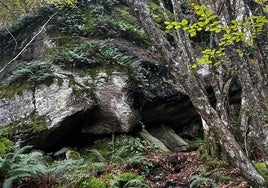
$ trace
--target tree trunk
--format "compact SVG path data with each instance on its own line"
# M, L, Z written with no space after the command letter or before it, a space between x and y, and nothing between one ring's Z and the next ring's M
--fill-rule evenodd
M261 187L268 187L264 179L259 173L249 159L229 129L230 127L225 106L226 96L226 92L221 92L217 98L217 108L214 109L207 95L203 79L199 77L191 67L191 63L196 62L196 54L187 35L181 31L174 31L172 36L175 37L176 44L170 44L168 41L154 24L151 18L150 11L147 0L124 0L140 20L140 24L150 38L161 54L166 65L168 65L171 71L177 80L179 89L182 86L186 93L190 98L197 111L208 126L217 140L221 145L232 161L240 170L246 179L254 185ZM176 2L172 0L171 2L175 13L179 14L181 13L180 8ZM218 91L222 91L223 88L219 85L215 87ZM178 18L177 14L174 18Z

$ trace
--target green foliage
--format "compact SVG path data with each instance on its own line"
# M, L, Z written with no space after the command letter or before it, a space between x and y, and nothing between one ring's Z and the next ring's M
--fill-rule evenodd
M75 8L76 6L77 0L45 0L45 3L51 4L55 6L55 7L59 9L63 9L64 7L68 7Z
M256 165L255 166L257 169L265 179L267 182L268 180L268 170L264 162L258 162L254 164Z
M105 184L101 180L97 178L91 177L92 178L82 179L78 181L80 182L76 183L75 188L106 188Z
M39 133L47 129L46 122L44 118L42 117L37 117L33 116L20 121L18 121L8 125L4 127L0 130L1 135L2 135L12 140L17 137L18 137L22 139L26 137L28 138L32 135Z
M243 43L247 46L253 46L253 41L263 30L264 25L268 23L268 19L264 16L258 15L251 15L246 19L242 19L232 20L229 25L224 24L212 10L208 8L204 5L194 5L193 7L195 14L199 17L197 21L192 23L185 19L178 22L176 21L171 22L167 21L164 22L167 29L182 29L186 32L189 33L190 37L196 37L197 33L202 31L211 33L215 34L219 34L220 39L216 47L211 49L208 48L202 51L203 56L198 59L196 63L192 64L192 68L197 68L197 65L210 64L216 66L220 64L224 55L225 48L232 45L236 43ZM236 49L238 56L243 56L243 51L240 49ZM258 1L259 4L263 3L262 1Z
M14 23L16 20L25 15L34 12L40 6L41 2L41 0L24 1L18 0L2 0L0 3L0 16L1 18L0 23L0 27L2 27L6 25L10 25Z
M83 152L82 156L85 158L88 163L88 169L91 169L91 171L100 172L105 170L107 171L115 169L125 170L128 169L139 169L143 175L147 175L150 171L152 167L152 163L148 159L143 156L143 152L145 152L148 148L142 140L128 136L118 136L110 141L107 139L103 139L95 144L94 149L91 150L87 149Z
M35 119L27 124L26 127L29 127L32 131L32 133L38 133L42 132L42 131L47 129L46 124L46 122L44 118L40 117L36 119Z
M203 163L203 166L204 168L202 173L205 174L209 173L214 170L217 169L223 168L227 166L226 162L219 160L215 157L213 157L207 154L202 154L201 159Z
M209 148L209 152L212 152L208 154L208 148L205 148L206 144L204 144L199 147L199 149L201 156L200 156L202 163L198 168L196 172L197 175L193 176L191 179L191 183L192 187L205 187L205 185L209 185L216 186L213 184L217 182L220 183L224 183L233 179L234 178L224 173L232 170L229 170L234 168L226 162L222 160L210 154L216 151L212 151L216 148Z
M65 8L64 10L59 12L52 20L50 24L49 22L48 28L48 32L51 37L54 38L58 45L61 45L65 43L72 42L72 39L80 36L84 36L86 35L84 26L84 15L82 11L83 10L77 9L74 10L69 8Z
M110 182L108 186L110 188L126 188L130 187L137 188L148 188L149 186L145 184L143 179L142 178L142 177L132 173L120 173L117 177Z
M11 141L4 137L0 135L0 157L6 156L4 155L6 154L12 149L13 145L13 143Z
M3 181L7 181L6 184L7 187L10 187L12 185L12 181L14 180L8 180L10 173L13 168L16 161L20 160L25 157L23 154L25 151L30 149L32 147L28 146L20 149L18 149L7 154L2 158L1 156L0 161L0 180ZM28 159L32 160L32 155L28 157ZM8 185L9 183L9 186Z
M54 40L57 44L62 45L67 43L73 39L84 37L96 38L100 39L117 38L124 38L136 44L144 46L148 46L148 41L144 31L140 28L137 19L131 15L129 8L115 0L104 1L100 0L101 1L83 1L78 3L79 9L65 9L57 14L53 20L49 25L49 31L50 35Z
M50 186L58 184L64 174L69 171L80 165L82 161L80 160L71 160L57 161L53 163L55 164L50 165L47 163L42 153L38 151L34 151L27 153L32 147L28 146L19 149L15 148L14 152L7 153L4 158L0 158L0 176L4 181L3 188L10 188L14 182L18 183L23 181L25 178L29 180L31 184L38 186L38 185L47 186L52 187Z
M149 170L146 173L146 165L149 169L149 164L148 159L144 158L141 153L137 154L136 152L125 153L132 150L125 150L129 147L122 146L122 143L120 144L119 140L124 140L124 139L113 137L112 141L106 140L97 144L94 148L102 147L100 150L94 149L85 149L82 153L82 157L85 158L85 163L79 169L79 171L75 171L67 176L68 181L76 181L76 187L103 187L105 184L105 187L147 187L142 177L132 173L127 173L123 172L124 170L139 169L144 175L149 173ZM103 178L93 178L100 174L106 174ZM107 172L111 172L113 174L107 173Z
M206 182L207 182L211 179L203 177L196 175L194 176L192 176L190 180L191 184L190 182L190 188L201 188L205 186Z
M106 187L104 183L100 180L97 178L87 178L89 179L81 180L74 186L77 188L104 188Z
M44 156L40 151L31 151L32 147L28 146L21 148L16 148L0 159L0 181L4 181L4 188L9 188L15 185L20 185L24 184L25 186L44 187L65 186L74 185L78 188L89 187L89 188L102 187L148 187L141 176L133 173L125 172L126 171L138 169L139 174L146 175L149 173L150 162L142 156L142 152L136 152L135 150L145 151L145 146L140 146L142 141L132 137L128 138L123 136L119 139L114 137L105 147L112 149L103 156L103 151L93 150L87 150L81 156L77 151L73 158L73 150L66 148L60 150L53 155L59 158L65 156L66 156L67 160L58 160L51 163L52 159L48 156ZM130 143L134 143L135 147L124 147L121 145L119 140L124 141L123 144ZM101 174L107 174L104 176L98 176ZM148 169L145 168L147 165Z
M121 150L121 155L123 158L128 157L132 155L139 154L149 149L146 141L141 139L140 138L127 135L120 135L118 136L112 136L112 139L107 138L96 141L94 147L95 148L102 153L101 155L105 158L114 154L116 151Z
M128 172L122 172L117 175L115 174L106 174L103 179L92 177L87 178L83 178L78 181L75 186L75 188L121 188L126 188L130 187L137 188L148 188L148 187L145 183L142 177L136 174Z
M152 16L154 23L159 27L157 28L161 28L161 30L164 30L163 24L162 24L165 20L166 19L164 14L163 13L162 8L157 4L153 2L149 2L151 3L149 4ZM172 13L168 12L167 12L169 19L172 20L174 19L174 15Z
M17 20L24 17L24 16L35 13L40 7L44 6L45 3L50 5L54 5L57 9L62 9L65 7L71 7L73 8L77 2L77 0L23 0L25 1L19 0L1 0L0 3L0 18L1 16L0 24L0 28L5 26L9 26L13 24Z
M212 175L212 178L216 180L217 182L221 182L224 183L232 181L234 178L234 177L226 175L215 173Z
M91 40L93 41L83 43L68 50L64 47L55 49L49 56L49 57L53 63L61 65L62 67L72 69L87 68L88 73L95 77L97 69L103 70L103 69L107 72L112 71L117 68L118 69L126 69L130 72L134 79L140 81L143 85L147 85L147 81L145 77L142 73L138 71L138 67L140 66L140 62L136 61L134 57L125 55L112 46L108 44L108 41L96 40ZM111 65L113 65L114 69L111 69Z
M123 38L128 39L134 43L141 45L145 45L147 44L143 41L147 41L144 31L140 28L138 23L136 19L131 15L128 7L124 6L112 6L109 8L105 8L108 4L91 4L91 10L86 12L85 15L86 18L84 23L85 29L87 35L102 39L113 38Z
M146 150L146 146L147 142L138 137L134 137L125 135L119 135L121 136L117 136L113 141L108 143L108 145L110 148L114 148L117 149L123 147L125 147L126 152L125 155L127 156L144 152Z
M35 84L44 82L45 80L53 78L53 77L51 69L51 65L47 62L37 61L32 61L18 68L11 73L11 76L8 77L6 82L9 84L16 82L28 82L35 83Z
M99 151L95 149L93 150L89 150L87 155L88 157L87 161L91 161L90 162L88 166L89 168L95 171L102 171L106 168L107 169L111 168L120 167L123 171L123 169L127 169L135 167L140 167L144 172L148 172L150 170L146 168L151 167L151 163L144 157L143 157L141 153L129 154L128 155L126 147L122 147L118 149L116 149L107 153L104 153L105 157Z
M80 153L76 151L72 150L69 149L66 153L66 159L73 160L77 160L81 159Z
M41 61L32 61L30 62L25 64L11 72L11 75L6 79L4 83L0 88L0 98L6 97L10 98L14 96L15 94L19 94L20 95L23 91L25 89L33 87L38 84L44 83L48 85L53 81L54 76L53 76L50 63Z

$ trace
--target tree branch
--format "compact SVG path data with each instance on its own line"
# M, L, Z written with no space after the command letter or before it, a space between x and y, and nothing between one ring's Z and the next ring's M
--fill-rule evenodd
M40 29L32 38L23 48L16 56L1 68L0 73L0 79L2 75L1 75L6 69L6 68L14 62L27 48L36 38L45 28L46 26L50 21L58 12L56 12L52 14L49 18L43 25Z

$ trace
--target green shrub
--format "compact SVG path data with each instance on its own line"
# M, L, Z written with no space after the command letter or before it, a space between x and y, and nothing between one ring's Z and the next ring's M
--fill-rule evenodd
M58 184L62 181L65 174L69 172L75 168L78 168L81 164L82 160L69 160L57 161L50 165L46 162L45 158L41 152L35 151L27 153L32 147L26 146L22 148L17 148L12 152L8 153L4 158L0 158L0 176L4 181L3 188L11 188L14 182L18 184L19 183L30 184L36 187L50 187L54 185ZM28 182L23 182L26 178Z
M143 85L147 85L148 81L141 71L140 66L141 62L137 61L135 57L126 55L115 48L111 45L108 45L109 41L95 40L91 40L93 41L83 43L77 46L73 47L67 50L66 47L58 48L52 51L49 56L52 62L61 66L66 69L77 69L86 68L86 72L90 74L90 75L95 77L97 69L104 70L108 73L117 70L124 70L127 72L129 72L131 77L138 81Z
M4 83L0 88L0 98L6 97L10 98L14 96L16 94L20 95L24 89L31 88L37 84L39 84L43 83L47 85L50 85L53 81L54 76L53 76L50 63L41 61L31 61L19 67L13 71L12 71L10 76L2 83Z
M205 186L206 182L207 182L211 179L207 178L201 176L195 175L196 176L192 176L190 180L191 184L190 182L190 188L201 188Z
M4 157L7 152L8 152L12 149L13 145L13 143L11 141L4 137L0 135L0 157Z
M17 137L21 138L22 140L24 139L28 139L32 136L37 134L35 133L40 133L45 130L47 129L46 122L45 118L43 117L30 116L30 117L24 119L19 121L15 121L15 122L8 125L4 127L0 130L0 134L9 139L12 140Z
M149 186L145 184L143 178L140 176L133 173L130 173L126 172L124 173L120 173L116 178L111 181L108 187L111 188L126 188L130 187L137 188L145 188L149 187Z
M20 82L26 81L36 83L41 83L49 79L53 78L52 72L51 69L51 64L47 63L49 62L36 61L32 61L18 68L11 73L11 76L8 77L6 82L9 84L16 82Z
M75 188L106 188L105 183L100 180L100 179L93 177L89 178L82 178L75 186Z

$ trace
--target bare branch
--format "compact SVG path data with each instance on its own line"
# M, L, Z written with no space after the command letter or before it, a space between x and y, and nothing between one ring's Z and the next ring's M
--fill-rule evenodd
M14 54L17 47L18 44L16 38L14 36L9 30L6 24L5 23L5 28L8 33L10 34L13 39L15 43L15 46L13 52Z
M23 48L15 57L6 64L4 65L0 71L0 75L5 71L7 67L15 61L27 48L36 38L45 28L46 26L50 21L58 12L56 12L52 14L49 18L43 25L37 33L38 34L35 34L32 38Z

